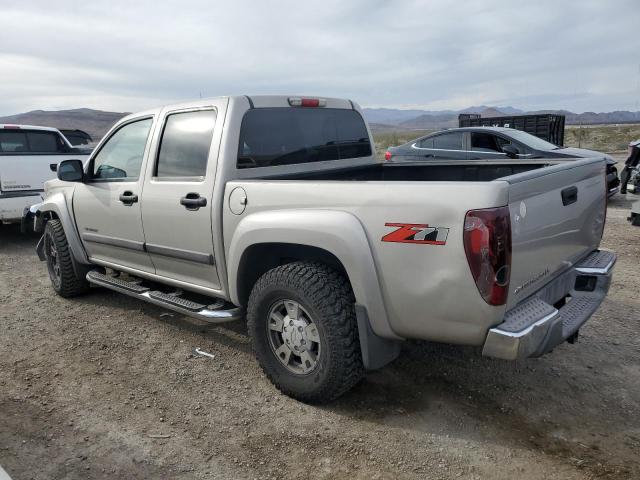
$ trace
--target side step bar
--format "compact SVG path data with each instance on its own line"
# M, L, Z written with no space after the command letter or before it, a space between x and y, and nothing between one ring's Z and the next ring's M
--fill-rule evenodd
M223 323L242 319L244 315L243 309L237 307L219 300L208 306L174 295L158 291L153 291L137 282L126 281L95 271L87 272L86 278L90 283L116 291L124 294L168 309L210 323Z

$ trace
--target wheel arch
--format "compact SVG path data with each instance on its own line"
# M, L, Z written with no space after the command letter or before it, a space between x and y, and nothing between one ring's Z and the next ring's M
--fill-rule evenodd
M41 203L35 206L39 229L44 230L46 222L52 219L58 219L61 223L71 252L75 261L81 264L90 264L80 238L71 212L72 208L71 198L67 199L67 196L62 192L57 192L49 196Z
M283 263L299 260L320 261L342 272L348 278L357 303L367 309L373 332L380 337L391 339L399 339L390 326L384 303L382 290L370 246L362 225L356 217L346 211L307 210L280 210L256 213L247 216L238 223L231 240L227 257L230 300L239 305L244 305L255 282L263 273Z

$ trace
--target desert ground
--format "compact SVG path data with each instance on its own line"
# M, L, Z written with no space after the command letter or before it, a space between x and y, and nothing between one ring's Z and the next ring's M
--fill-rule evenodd
M21 235L16 227L0 226L0 463L15 480L48 479L382 479L640 479L640 230L625 221L633 195L617 196L610 202L603 246L615 250L619 257L610 294L594 317L583 328L577 345L564 344L545 357L513 363L483 358L477 348L407 342L400 358L380 371L372 372L352 391L331 405L308 406L281 395L266 379L253 357L243 322L211 327L96 287L86 296L67 301L53 294L45 266L34 254L36 235ZM216 356L212 358L193 355L195 346Z

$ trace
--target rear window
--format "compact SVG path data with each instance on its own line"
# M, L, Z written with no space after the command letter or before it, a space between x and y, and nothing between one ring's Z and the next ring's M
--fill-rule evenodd
M53 132L26 130L6 130L0 130L0 152L9 153L50 153L52 154L65 152L65 145L61 138L57 133Z
M313 108L261 108L249 110L244 116L241 127L237 168L251 168L317 162L370 156L372 152L367 129L361 116L356 110Z
M0 150L5 153L24 152L28 152L28 147L26 135L23 131L7 130L0 130Z

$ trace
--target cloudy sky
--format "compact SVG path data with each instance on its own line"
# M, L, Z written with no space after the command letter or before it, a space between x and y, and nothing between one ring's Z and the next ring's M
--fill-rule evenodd
M29 110L87 107L116 111L132 111L188 99L238 93L296 93L348 97L365 106L438 109L459 109L474 105L509 105L525 109L564 108L575 111L640 110L640 0L531 0L434 1L332 0L283 1L207 0L16 1L0 0L0 116Z

